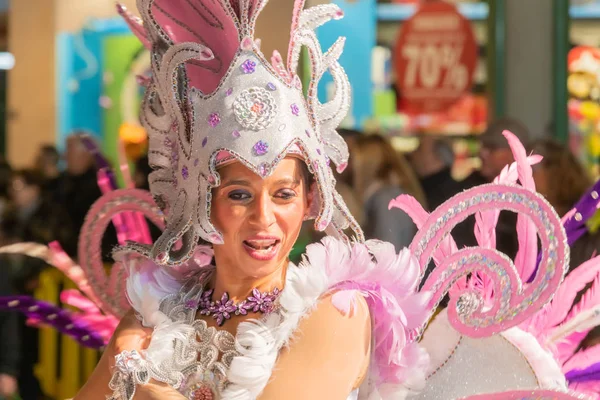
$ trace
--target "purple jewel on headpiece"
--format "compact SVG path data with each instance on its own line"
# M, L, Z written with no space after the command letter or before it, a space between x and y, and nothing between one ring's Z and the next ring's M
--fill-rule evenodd
M310 139L311 135L310 132L307 128L307 130L305 130L305 132L308 138L309 137Z
M267 89L271 91L275 91L276 90L276 86L271 82L270 81L267 85Z
M318 148L317 147L317 152L320 156L322 154L320 149Z
M269 174L271 168L269 164L267 163L263 163L259 165L259 171L260 175L264 178L265 177Z
M299 116L300 111L299 107L295 104L293 104L289 107L291 107L292 114L296 115L294 116Z
M243 73L248 74L254 73L256 69L256 63L250 59L248 59L242 64L241 68L243 72Z
M208 139L208 137L205 137L202 142L202 146L203 148L207 145Z
M208 122L210 126L214 128L215 127L219 125L221 121L220 117L218 113L211 113L208 118Z
M269 149L269 146L267 142L260 140L253 146L253 150L255 154L255 155L260 156L267 154Z
M187 166L184 166L181 171L183 179L186 180L188 179L189 175L189 171Z
M241 135L239 131L238 130L234 130L232 133L232 136L235 138L239 138Z
M195 159L194 161L194 165L196 168L199 164L199 159Z
M226 91L226 96L230 96L233 92L233 90L234 89L230 88Z

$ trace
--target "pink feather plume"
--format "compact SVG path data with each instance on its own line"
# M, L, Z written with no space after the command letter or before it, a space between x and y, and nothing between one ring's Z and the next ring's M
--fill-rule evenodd
M420 228L426 224L429 214L414 197L407 195L401 195L389 203L389 209L396 208L400 209L407 213L419 230ZM454 240L451 236L447 236L442 242L433 257L435 262L438 263L445 258L457 251L457 246Z
M425 322L429 314L427 306L431 297L427 292L419 293L417 289L419 283L420 271L418 263L406 249L397 254L392 244L375 241L350 246L342 241L327 237L320 243L307 246L306 255L311 265L324 265L331 288L336 292L331 300L339 310L346 313L351 312L356 298L356 294L360 294L366 299L373 317L373 325L374 353L380 377L383 381L403 382L413 386L424 380L424 373L428 358L418 346L409 340L408 333Z
M525 215L519 214L517 222L517 233L519 244L519 248L515 260L515 265L520 275L524 280L528 280L535 270L538 250L537 245L537 234L536 229L532 221ZM503 134L507 140L511 149L516 162L519 181L523 187L535 193L535 183L533 177L533 172L530 164L527 159L525 148L515 135L508 131L504 131Z

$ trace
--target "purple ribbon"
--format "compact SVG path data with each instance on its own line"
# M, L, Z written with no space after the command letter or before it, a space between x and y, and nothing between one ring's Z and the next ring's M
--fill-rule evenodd
M571 217L566 220L563 224L567 237L568 245L571 246L587 232L588 230L586 222L594 216L600 203L600 180L598 180L579 200L571 211L573 211ZM537 266L536 269L527 281L528 283L532 282L537 272ZM538 267L541 260L541 253L538 253L537 260L537 265ZM577 214L581 217L576 218Z
M600 380L600 361L582 370L573 370L566 373L565 376L568 382L573 383L580 383Z
M95 349L100 349L104 347L104 342L101 336L89 329L85 324L78 320L76 315L69 311L61 308L53 304L35 299L29 296L4 296L0 298L0 310L7 311L18 311L30 318L52 327L58 331L73 338L83 346Z

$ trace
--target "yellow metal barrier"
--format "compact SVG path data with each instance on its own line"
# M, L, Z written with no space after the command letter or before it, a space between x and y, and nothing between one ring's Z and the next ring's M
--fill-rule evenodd
M73 339L58 333L54 330L49 328L42 328L39 335L40 345L39 361L35 371L36 375L45 394L55 399L60 400L73 397L91 374L99 358L99 352L79 346ZM64 289L76 288L75 284L67 278L60 271L49 268L41 273L39 280L39 286L35 294L36 298L59 305L60 292Z

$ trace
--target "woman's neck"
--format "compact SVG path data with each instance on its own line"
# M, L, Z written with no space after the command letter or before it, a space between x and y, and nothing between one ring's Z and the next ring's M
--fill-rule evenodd
M217 267L211 281L211 287L214 288L213 299L220 299L224 293L228 293L229 299L235 302L245 300L252 292L255 288L262 292L270 292L276 288L283 289L285 283L287 268L290 261L286 259L271 274L261 277L241 277L238 270L234 268L221 267Z

